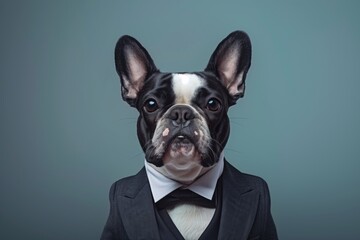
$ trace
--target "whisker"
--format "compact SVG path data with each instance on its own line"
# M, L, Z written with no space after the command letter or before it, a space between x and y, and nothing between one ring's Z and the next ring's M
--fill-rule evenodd
M224 150L227 151L229 151L237 154L241 156L243 155L244 151L239 151L239 150L227 147L226 146Z
M243 126L244 126L244 123L240 122L238 122L230 120L230 122L232 125Z
M134 117L122 117L117 119L121 120L135 120L138 118Z
M139 156L145 154L141 151L140 151L136 153L134 153L131 157L131 159L135 159L133 160L138 159Z
M232 119L238 119L247 120L250 118L246 117L233 117L229 118L231 122Z

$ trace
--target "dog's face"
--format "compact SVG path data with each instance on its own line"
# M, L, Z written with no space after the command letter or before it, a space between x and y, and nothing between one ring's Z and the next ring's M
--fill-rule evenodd
M162 73L156 67L147 51L138 41L129 36L124 36L119 39L115 49L115 58L116 68L121 80L122 98L138 110L140 114L138 119L137 128L138 137L147 161L152 164L155 169L174 180L189 183L215 165L228 140L230 128L227 112L229 106L234 105L237 99L243 97L245 89L245 78L251 62L251 47L250 40L244 32L236 31L227 36L218 46L212 55L206 68L203 72L181 73Z

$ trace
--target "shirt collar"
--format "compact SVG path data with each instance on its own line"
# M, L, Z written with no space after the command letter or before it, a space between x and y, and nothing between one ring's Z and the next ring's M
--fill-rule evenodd
M173 191L180 187L184 187L210 200L211 200L215 191L216 186L217 182L223 171L224 163L224 156L223 151L220 155L219 160L212 169L211 169L190 185L186 186L165 176L156 170L145 160L145 168L150 185L151 190L153 198L155 203Z

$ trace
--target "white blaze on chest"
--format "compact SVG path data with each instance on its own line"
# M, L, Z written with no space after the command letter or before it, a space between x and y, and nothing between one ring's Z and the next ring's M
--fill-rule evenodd
M215 213L215 209L201 207L189 204L180 204L174 208L167 211L170 217L177 228L181 234L185 238L183 239L194 240L199 239L202 234L205 230L211 221Z
M198 88L202 86L203 86L203 79L196 75L197 74L192 74L188 73L180 74L174 73L176 74L172 74L173 78L172 80L173 90L175 94L176 97L175 102L177 104L190 104L195 95Z

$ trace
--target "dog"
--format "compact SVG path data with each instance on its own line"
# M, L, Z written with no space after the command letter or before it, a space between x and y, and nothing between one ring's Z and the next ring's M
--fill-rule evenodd
M145 156L145 166L137 175L121 179L112 185L110 191L110 214L100 239L267 239L277 239L276 229L270 210L270 196L266 182L261 178L240 172L224 159L224 150L230 134L230 125L227 111L245 94L245 80L251 64L251 40L244 31L235 31L222 40L213 53L204 71L197 72L163 73L155 65L147 50L133 37L125 35L118 40L115 49L115 66L121 82L121 94L124 101L138 110L137 135Z

